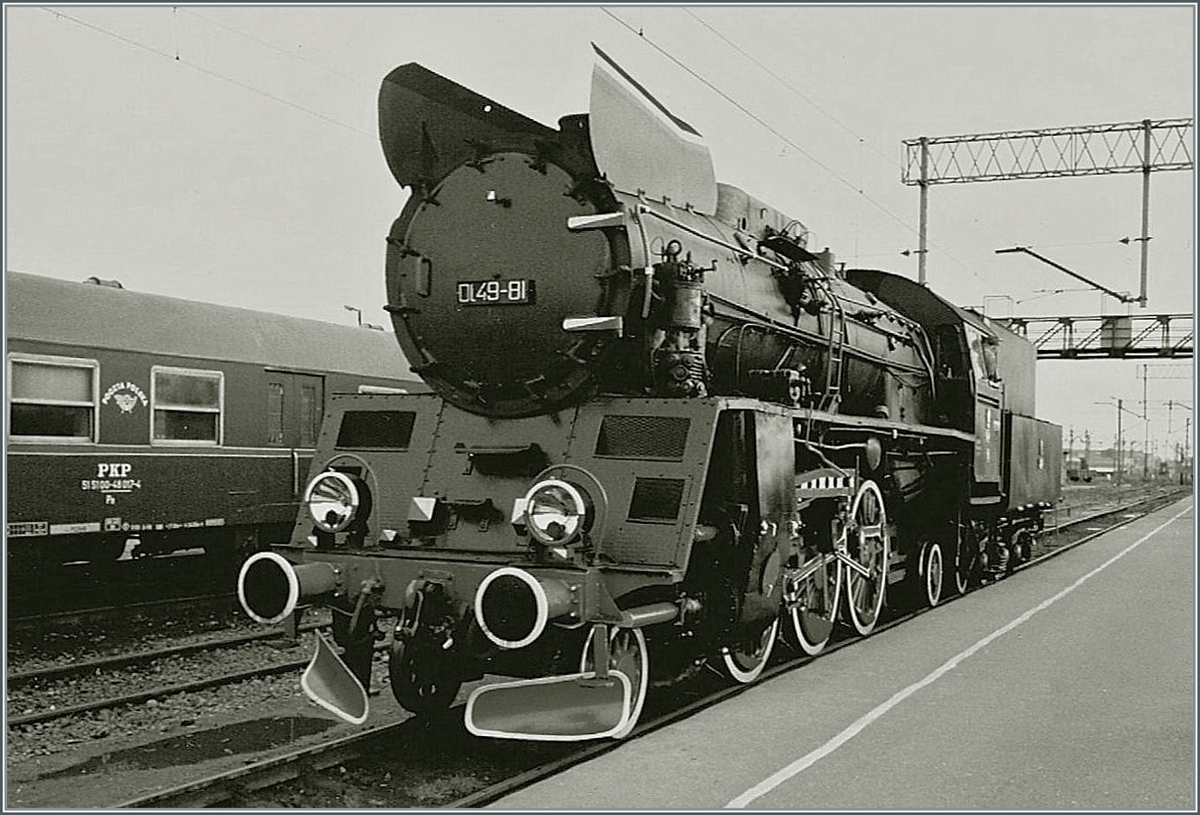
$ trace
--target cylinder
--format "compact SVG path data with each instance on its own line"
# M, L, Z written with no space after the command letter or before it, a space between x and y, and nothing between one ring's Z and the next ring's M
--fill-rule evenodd
M561 580L550 578L539 578L517 567L504 567L489 574L481 583L476 593L474 605L477 622L490 641L504 649L517 649L533 643L541 635L549 621L566 615L576 603L572 590Z
M337 587L337 575L332 566L326 563L293 564L274 552L259 552L247 559L241 568L238 579L238 596L243 608L253 620L266 624L278 623L292 613L301 599L327 593Z

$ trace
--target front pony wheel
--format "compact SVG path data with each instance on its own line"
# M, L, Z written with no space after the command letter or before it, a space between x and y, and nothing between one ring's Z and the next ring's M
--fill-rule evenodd
M389 656L389 680L394 697L403 708L420 716L433 716L450 708L456 698L463 681L458 662L453 652L445 647L448 642L444 629L447 611L444 596L439 591L427 590L419 594L420 601L417 607L403 610L393 635ZM422 618L440 621L440 625L432 627L421 624Z
M418 639L408 640L397 638L392 641L389 657L389 679L393 694L399 704L407 710L418 715L432 715L447 710L453 703L463 681L450 664L442 651Z
M864 480L861 485L852 504L849 523L845 531L845 575L848 617L855 631L861 636L867 636L875 629L884 603L890 547L885 508L881 491L873 480Z
M625 738L638 722L647 695L649 672L648 648L644 634L640 628L614 627L610 628L608 651L609 655L609 669L619 670L629 678L633 694L630 717L627 725L611 736L616 739ZM593 640L596 632L594 627L587 635L581 658L580 672L594 671Z

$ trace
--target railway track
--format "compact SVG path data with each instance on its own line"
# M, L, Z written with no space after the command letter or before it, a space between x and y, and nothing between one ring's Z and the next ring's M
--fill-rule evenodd
M483 787L456 797L453 793L434 800L415 799L411 806L481 807L516 790L619 747L622 742L608 741L574 744L530 743L515 751L508 742L471 739L459 723L441 719L434 728L413 718L368 728L327 742L297 748L237 769L206 777L124 802L122 808L236 806L268 805L277 799L279 789L339 767L343 776L374 778L383 776L364 767L384 760L381 756L404 756L406 761L428 753L433 730L452 741L432 757L447 777L495 759L496 751L528 757L527 767L510 760L503 777ZM1191 492L1179 490L1140 497L1127 505L1113 507L1062 522L1041 535L1041 552L1013 571L1024 571L1141 517L1147 512ZM742 693L753 685L728 685L701 675L690 690L677 694L666 704L647 705L646 715L631 737L657 730ZM800 668L814 658L798 655L768 667L763 680ZM900 624L928 610L923 608L882 620L877 633ZM832 640L826 653L853 646L863 638L848 636ZM962 595L952 595L941 604L950 604ZM1072 531L1071 540L1057 540ZM1090 530L1089 526L1103 523L1102 528Z
M227 671L201 679L147 687L141 686L136 691L105 696L86 702L60 707L53 705L46 709L23 714L12 714L12 708L21 708L20 692L29 686L78 677L88 678L107 672L123 670L135 677L140 676L139 668L145 668L160 660L183 658L199 654L211 656L213 652L267 639L247 636L220 642L174 647L138 654L84 661L75 666L60 666L50 669L30 671L11 675L8 680L10 711L7 721L9 727L43 723L84 713L116 708L182 693L193 692L252 679L297 671L307 664L308 656L244 670ZM131 679L128 684L139 684Z
M9 671L6 682L10 689L24 685L53 680L59 680L152 662L158 659L187 656L205 651L232 648L248 643L276 640L281 637L281 631L265 630L206 641L166 647L145 651L84 660L68 664L28 670ZM313 622L301 626L299 632L305 632L321 627Z
M544 767L535 768L521 776L510 778L449 803L449 808L475 808L485 806L509 794L618 747L620 742L594 742ZM1095 531L1091 531L1072 541L1052 548L1013 569L1013 574L1033 567L1143 517L1147 512L1136 512L1139 507L1166 504L1186 493L1181 490L1178 494L1160 495L1140 499L1126 506L1095 513L1061 523L1049 531L1060 532L1098 522L1107 517L1129 513L1118 521ZM628 738L635 738L689 717L706 708L732 698L750 689L755 685L734 685L725 687L676 709L645 721L634 729ZM796 669L818 658L800 655L767 668L759 679L759 683ZM881 633L930 610L925 608L886 618L878 625L871 636ZM821 655L832 653L862 642L865 638L853 635L840 638L835 637ZM951 603L967 595L952 594L941 602L938 607ZM967 594L995 585L1003 580L990 582L970 590Z
M8 618L8 634L35 634L47 630L99 625L141 614L149 614L172 611L184 606L192 609L208 607L227 607L231 609L237 606L236 593L225 591L221 592L153 600L135 603L113 604L38 614L18 614Z
M230 561L207 555L186 553L121 562L75 564L34 576L13 571L8 582L8 601L11 612L10 623L35 624L42 618L68 619L73 615L86 615L100 609L136 607L143 604L180 602L179 586L187 586L190 593L225 593L237 574Z
M1060 521L1053 526L1048 526L1039 536L1041 547L1049 549L1068 544L1056 544L1050 536L1080 528L1116 514L1138 510L1142 507L1178 499L1191 493L1190 488L1161 488L1153 493L1137 495L1126 503L1098 508L1085 506L1080 509L1085 513L1077 518L1070 518ZM1107 531L1117 526L1112 526L1100 531ZM1036 562L1039 558L1035 558L1029 562Z
M299 671L307 665L310 658L305 650L305 656L247 669L232 670L190 681L147 686L132 682L140 687L136 691L101 696L86 702L59 707L52 705L45 709L26 713L13 713L13 707L20 709L26 695L40 695L53 683L70 682L77 687L112 672L124 672L135 677L160 662L200 656L209 659L220 653L255 644L266 644L274 648L296 648L302 643L280 630L257 630L250 633L237 634L201 641L97 658L27 670L10 671L7 677L9 712L6 722L10 727L49 722L78 714L116 708L182 693L193 692L258 678ZM297 635L329 628L328 620L304 623L297 628ZM387 646L380 644L376 650L382 650Z

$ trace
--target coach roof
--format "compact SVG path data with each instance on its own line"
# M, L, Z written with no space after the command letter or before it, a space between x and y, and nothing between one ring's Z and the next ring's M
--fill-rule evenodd
M372 377L415 380L393 333L138 292L109 286L74 282L9 271L6 276L6 326L8 339L107 349L135 351L158 355L256 364L284 369L355 373Z

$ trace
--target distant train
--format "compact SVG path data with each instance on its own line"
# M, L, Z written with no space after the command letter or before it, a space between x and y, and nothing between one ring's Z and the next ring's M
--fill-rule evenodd
M1089 468L1087 457L1078 457L1078 466L1074 466L1074 462L1068 462L1067 475L1068 480L1073 482L1078 481L1091 482L1093 478L1092 472Z
M329 396L335 392L399 392L428 390L411 374L390 333L139 293L99 282L81 283L11 272L7 273L7 550L10 578L74 560L105 561L195 547L218 553L252 552L269 543L288 540Z
M761 676L780 633L809 655L821 652L839 622L867 636L886 607L940 602L944 582L960 591L1025 559L1060 489L1061 428L1035 418L1035 352L1028 342L980 314L961 309L906 278L880 271L841 269L829 251L813 252L805 225L715 178L709 154L696 133L597 49L590 114L563 117L555 131L412 63L386 76L379 98L381 140L389 168L412 195L387 237L387 307L405 355L435 394L333 398L290 544L253 556L243 565L238 590L250 616L267 623L283 620L303 601L332 607L336 650L322 639L302 685L313 700L351 721L365 721L373 646L391 618L391 690L406 709L423 714L450 706L462 684L490 674L515 678L473 689L465 707L466 727L480 736L550 740L625 736L635 727L649 687L682 679L709 665L746 684Z

